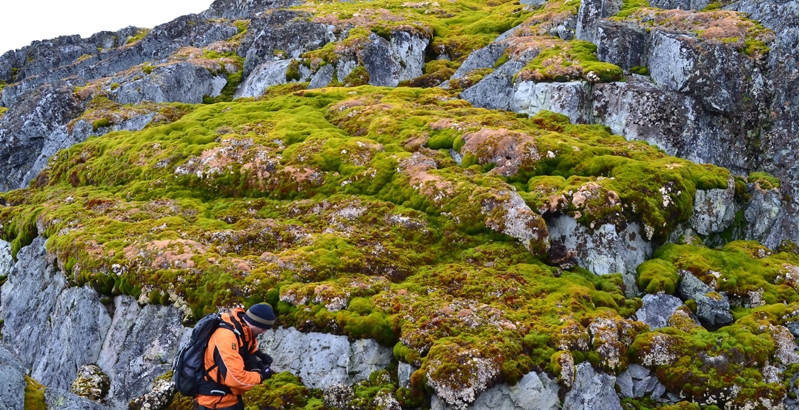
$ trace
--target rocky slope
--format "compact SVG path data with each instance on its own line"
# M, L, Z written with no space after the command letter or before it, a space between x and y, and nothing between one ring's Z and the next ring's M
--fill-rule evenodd
M334 2L216 0L205 13L180 17L151 30L134 28L38 42L0 56L0 220L4 241L0 250L2 324L0 409L40 404L49 408L192 408L189 399L176 394L168 379L171 361L194 320L219 309L268 301L279 311L279 326L262 336L261 347L275 357L276 377L248 393L246 402L259 408L416 409L796 408L798 362L798 135L797 1L750 0L716 3L599 0L404 2L394 0Z

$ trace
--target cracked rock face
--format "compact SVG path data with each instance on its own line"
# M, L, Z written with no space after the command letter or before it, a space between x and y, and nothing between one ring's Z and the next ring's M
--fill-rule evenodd
M596 372L588 362L583 362L577 366L577 371L575 381L571 390L566 394L563 405L563 408L588 410L595 409L621 410L620 400L613 388L616 378L606 374Z

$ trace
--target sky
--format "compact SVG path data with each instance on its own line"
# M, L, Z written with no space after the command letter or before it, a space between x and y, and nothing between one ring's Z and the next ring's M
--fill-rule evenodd
M197 13L208 9L213 0L130 0L126 1L108 0L3 0L0 9L0 56L7 51L29 45L32 41L50 39L63 35L71 35L78 34L85 38L99 31L115 31L131 25L139 27L150 28L186 14Z

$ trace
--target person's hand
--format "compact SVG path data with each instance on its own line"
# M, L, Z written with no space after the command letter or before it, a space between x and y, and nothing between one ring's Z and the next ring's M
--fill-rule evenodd
M261 381L262 383L268 379L274 374L270 367L266 366L258 372L261 374L262 379Z

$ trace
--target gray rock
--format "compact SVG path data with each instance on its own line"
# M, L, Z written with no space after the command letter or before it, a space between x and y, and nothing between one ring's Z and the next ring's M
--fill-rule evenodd
M363 65L369 74L369 84L377 86L388 86L392 87L397 86L400 80L400 75L402 68L400 61L394 54L391 46L389 42L383 38L373 33L370 33L368 44L364 46L361 55Z
M700 280L690 272L683 270L679 270L680 278L679 285L676 292L680 299L684 300L694 299L696 295L704 295L715 290Z
M260 65L276 59L298 59L305 52L322 48L325 44L337 40L332 28L327 25L309 22L310 13L287 10L275 10L251 21L248 31L239 48L239 54L246 57L243 69L243 78L247 78Z
M522 61L510 60L497 68L493 73L483 78L476 84L460 93L460 97L470 102L473 106L490 109L510 109L513 92L512 81L514 75L526 65Z
M751 197L747 203L744 210L744 218L747 223L745 233L745 239L752 240L756 240L768 247L773 249L777 248L783 238L788 236L791 237L789 233L784 233L785 224L782 222L788 218L792 218L796 219L796 215L787 213L781 199L781 193L778 189L763 190L753 184L748 184L748 193Z
M71 90L65 87L59 88L47 85L41 88L34 93L10 108L4 116L0 117L0 142L0 163L4 169L0 177L0 190L5 191L21 187L35 160L39 156L48 136L84 111L85 103L75 98Z
M109 400L118 403L126 403L131 399L142 395L150 391L155 379L171 369L173 359L179 348L179 342L185 330L181 323L184 314L175 307L156 305L147 305L141 308L135 300L128 296L116 296L114 300L114 315L98 357L97 364L111 378L111 386L109 392Z
M398 77L399 81L409 80L422 75L424 70L426 48L430 40L417 34L413 34L403 31L394 31L390 37L390 46L401 67Z
M21 360L13 352L3 345L0 345L0 410L16 410L24 408L25 396L25 388L27 384L25 378L27 368Z
M269 9L289 7L300 5L303 1L293 0L215 0L208 9L201 14L207 18L244 19Z
M524 113L532 116L543 110L551 111L568 116L573 124L582 123L587 123L591 121L591 85L585 82L578 81L561 83L539 83L531 81L517 81L514 85L510 110L515 112Z
M733 222L736 210L735 195L735 187L733 178L731 175L726 189L697 190L695 195L693 212L690 222L694 230L701 235L707 235L724 231Z
M203 97L207 95L213 97L218 96L227 82L226 74L214 75L207 68L194 65L188 62L181 62L174 64L156 66L150 74L127 75L114 81L120 83L120 87L112 91L112 99L122 104L136 104L147 101L158 102L178 102L198 104L203 102Z
M588 362L582 362L576 368L577 372L573 388L567 392L564 399L563 408L567 409L586 410L594 409L613 410L617 409L621 410L620 400L614 389L616 378L606 374L596 372Z
M627 288L626 293L635 294L637 289L635 277L637 266L647 260L652 253L652 244L641 235L639 223L629 223L623 231L618 232L613 224L606 224L590 229L579 224L571 217L563 215L556 218L548 218L547 223L551 241L561 241L570 250L574 250L579 265L599 275L619 272L623 274L623 279Z
M667 33L658 31L651 34L652 40L648 57L648 66L651 78L659 85L673 91L680 92L689 92L690 78L697 63L697 55L692 46L693 38L686 35Z
M627 71L635 67L643 67L647 66L648 35L645 29L637 24L605 20L601 20L596 25L595 39L597 46L597 56L599 60L612 63Z
M520 4L531 6L532 8L537 9L544 5L546 2L546 0L520 0Z
M708 0L652 0L649 6L664 9L670 9L693 10L701 10L708 6L709 2Z
M398 382L400 387L410 388L411 384L410 379L414 371L418 370L418 368L410 364L399 362L397 371L398 375Z
M795 338L799 338L798 327L798 321L794 321L792 322L786 322L785 326Z
M234 99L245 97L258 97L263 95L268 87L287 83L286 75L292 60L279 60L267 62L258 66L252 73L239 87L234 95Z
M461 65L455 73L451 76L451 80L461 78L465 76L470 72L476 69L487 68L492 68L494 65L503 54L507 48L507 44L503 43L492 43L480 49L473 51Z
M46 239L37 236L31 244L21 249L17 255L17 262L11 270L6 281L0 289L2 294L4 322L2 332L4 343L16 353L28 368L32 367L37 358L43 356L50 347L34 341L48 336L49 320L50 315L57 302L57 298L66 285L66 279L47 261L45 245Z
M31 376L46 386L68 390L75 379L79 368L87 364L95 363L111 320L97 293L88 287L67 288L58 295L56 304L48 317L48 323L40 327L38 339L43 346L43 351L34 358ZM36 295L27 295L36 300Z
M732 323L735 320L730 311L730 304L726 295L720 298L712 297L702 294L696 294L694 298L697 306L696 315L705 326L714 329L724 325Z
M62 389L48 387L45 390L45 402L47 406L47 409L56 410L104 410L109 408L109 407L83 397L77 395Z
M559 387L557 382L548 378L546 374L539 374L532 372L527 374L514 386L508 386L504 384L500 384L485 391L470 405L464 408L468 410L548 410L560 408L558 394ZM430 405L432 410L449 410L454 408L434 394Z
M308 89L313 89L326 87L333 81L333 77L335 70L334 66L329 64L321 67L318 70L313 76L309 82Z
M131 118L120 123L107 127L101 127L95 130L90 122L84 120L80 120L75 123L70 133L67 126L60 126L55 130L45 139L44 144L39 155L35 160L30 168L23 176L21 185L26 186L43 170L45 169L50 158L59 151L70 147L76 144L84 141L91 136L98 136L103 135L109 132L122 130L137 131L142 129L152 122L157 113L149 113Z
M361 380L367 379L372 372L385 368L393 358L392 349L380 346L373 340L361 340L351 346L346 336L316 333L302 333L294 328L280 328L276 330L270 330L259 336L259 348L275 358L272 367L276 372L287 370L301 377L306 386L316 388L327 388L338 384L349 385Z
M683 305L683 302L678 298L674 296L666 294L647 294L642 299L642 307L636 311L636 319L649 325L651 330L662 328L667 326L668 320L676 309Z
M10 272L14 265L14 261L11 254L11 247L10 243L0 239L0 276L8 276Z
M596 25L601 19L615 15L622 9L622 0L584 0L581 3L578 13L575 33L577 39L591 42L595 42L595 31Z

